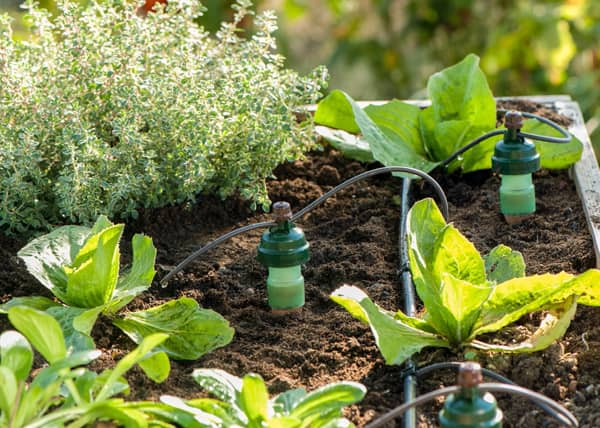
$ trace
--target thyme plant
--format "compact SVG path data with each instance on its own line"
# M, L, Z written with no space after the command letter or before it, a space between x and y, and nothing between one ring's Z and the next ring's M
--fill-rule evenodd
M237 0L233 21L224 23L214 38L193 21L204 10L196 0L174 0L145 17L137 16L137 4L115 0L89 3L86 7L70 0L58 2L59 15L52 18L32 0L22 6L27 10L28 36L23 42L12 38L11 19L6 15L0 16L0 214L0 228L9 232L25 232L71 222L91 223L101 213L113 218L135 217L141 207L154 207L195 200L200 192L215 192L224 197L235 192L266 208L269 204L264 180L278 163L298 157L313 145L310 118L298 123L297 106L316 102L325 83L325 71L319 68L305 78L284 67L284 58L276 52L274 15L268 11L253 18L255 27L251 38L239 37L241 20L252 14L250 0Z

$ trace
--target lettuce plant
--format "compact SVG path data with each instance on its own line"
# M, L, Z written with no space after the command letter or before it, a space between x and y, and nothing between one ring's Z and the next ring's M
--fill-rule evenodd
M146 310L127 312L122 310L132 299L149 288L155 273L154 268L156 250L149 237L137 233L132 239L133 258L132 267L120 274L119 270L120 258L119 244L124 228L123 224L113 224L106 217L100 216L92 228L81 226L63 226L46 235L36 238L19 251L18 255L25 263L29 272L53 293L60 303L44 297L24 297L14 298L0 307L4 312L12 307L23 305L43 310L57 319L61 325L68 345L77 350L94 348L90 333L99 315L107 316L118 327L138 344L146 337L155 333L165 333L170 336L157 348L173 358L180 359L195 359L215 348L226 345L233 338L233 330L219 314L211 310L199 308L197 302L190 298L180 298ZM167 359L166 355L158 353L154 358Z
M160 400L172 408L192 414L197 425L185 425L186 428L222 427L275 428L333 428L352 427L355 426L341 415L342 408L362 400L366 391L362 384L354 382L339 382L327 385L308 393L302 388L289 390L271 399L270 400L264 380L257 374L247 374L241 379L220 369L195 369L192 375L197 383L218 399L204 398L184 400L177 397L165 395Z
M95 350L75 352L68 349L60 325L52 316L32 308L20 306L8 310L8 318L19 332L11 330L3 332L0 336L0 426L15 428L41 428L69 426L74 427L90 426L94 421L105 420L116 421L126 427L145 428L155 418L150 410L154 407L160 409L161 404L146 404L147 413L115 396L128 391L128 385L122 376L136 364L151 366L157 382L164 380L169 372L168 360L153 359L153 349L167 339L166 334L154 334L144 339L139 346L120 360L114 368L98 373L83 367L98 358L102 352ZM37 372L32 371L33 359L32 344L48 364Z
M370 325L381 353L388 364L399 364L426 346L457 348L469 347L482 350L512 352L532 352L545 348L563 335L575 314L577 303L600 307L600 270L591 269L577 276L565 273L524 276L524 265L521 254L503 246L498 247L483 259L474 246L452 225L445 222L438 208L430 198L418 202L411 208L408 218L408 247L410 267L417 293L425 308L420 317L409 317L401 311L394 313L380 308L361 290L352 286L343 286L332 293L332 298L358 319ZM544 311L546 315L535 332L523 342L514 344L487 343L477 339L480 335L499 331L525 315L537 311Z
M424 109L397 100L381 105L369 105L363 109L347 94L341 91L334 91L319 103L315 115L315 123L325 126L317 126L317 131L347 156L362 161L376 160L387 166L398 165L413 167L429 172L457 150L478 137L496 128L496 104L484 74L479 67L479 58L471 53L457 64L432 75L428 80L427 89L432 104ZM535 142L543 168L566 168L578 160L582 152L582 144L574 137L569 144L555 144L543 142ZM501 136L488 140L470 149L450 165L451 169L461 168L465 172L491 168L491 158L495 144ZM551 136L561 136L551 127L536 120L527 120L522 131ZM361 137L354 135L360 133Z

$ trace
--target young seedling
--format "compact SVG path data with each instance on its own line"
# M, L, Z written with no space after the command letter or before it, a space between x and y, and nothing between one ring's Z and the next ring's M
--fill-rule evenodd
M354 427L348 420L342 417L342 408L362 400L367 390L362 384L354 382L339 382L327 385L309 393L302 388L289 390L269 400L267 388L262 378L256 374L247 374L241 379L220 369L196 369L191 376L208 392L218 399L203 398L188 400L166 395L161 397L161 401L175 409L188 412L199 422L201 427L241 427L256 428L267 427L290 428L331 428Z
M233 336L233 330L225 319L214 311L200 308L195 300L188 298L180 298L146 310L127 312L121 310L134 298L149 288L155 273L154 268L156 250L149 237L137 233L132 239L133 261L130 268L120 275L119 269L120 257L119 244L124 228L123 224L113 224L106 217L100 216L92 228L80 226L63 226L32 241L19 251L18 255L25 263L29 272L53 293L60 303L44 297L28 297L14 298L0 307L5 312L11 307L24 305L43 310L57 319L62 327L68 346L77 350L90 349L94 347L90 333L98 317L102 315L107 317L136 343L141 343L144 338L155 333L165 333L170 336L158 347L174 359L196 359L205 353L229 343Z
M0 334L0 426L14 428L40 428L69 426L74 428L88 426L96 421L105 420L116 421L124 426L144 428L154 417L151 412L145 413L136 408L135 403L127 403L113 396L127 391L129 386L122 376L136 364L152 366L151 372L156 375L155 380L162 381L168 376L170 368L168 359L155 359L154 349L168 338L165 334L150 335L141 342L139 346L120 360L114 368L97 373L83 367L99 357L101 352L97 350L70 352L65 342L61 327L53 317L35 309L22 306L8 309L8 318L19 332L10 330ZM36 372L32 371L33 361L33 346L47 362L44 368ZM148 403L145 409L160 408L160 404L153 405Z
M565 273L524 276L524 264L521 255L504 246L497 247L484 259L470 242L452 224L447 224L433 200L425 199L416 203L410 210L407 221L410 267L417 293L426 308L421 317L409 317L401 311L394 313L380 308L358 287L344 286L334 292L331 297L358 319L370 325L381 353L388 364L399 364L424 347L472 348L491 351L514 352L531 352L544 349L564 334L575 314L577 303L592 306L600 306L600 270L591 269L577 276ZM476 338L482 334L496 332L513 323L523 316L536 311L545 311L546 315L537 330L526 340L520 343L502 345L486 343Z

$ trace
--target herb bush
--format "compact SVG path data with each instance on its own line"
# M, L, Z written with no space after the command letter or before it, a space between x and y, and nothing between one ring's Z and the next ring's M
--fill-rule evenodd
M278 163L298 157L313 145L311 119L297 123L296 106L316 102L326 77L320 68L305 78L283 67L284 58L275 52L275 18L269 11L254 17L255 31L252 38L240 38L239 23L250 14L251 1L238 0L232 22L224 23L214 39L193 21L203 10L197 1L174 0L144 18L137 15L135 3L110 0L83 5L67 0L58 3L59 14L54 18L30 0L22 6L27 9L28 37L26 41L13 40L10 17L0 16L0 163L0 227L9 232L18 233L70 222L91 223L101 213L113 218L135 217L140 207L154 207L194 200L199 192L215 192L224 197L237 191L255 205L269 206L264 180Z

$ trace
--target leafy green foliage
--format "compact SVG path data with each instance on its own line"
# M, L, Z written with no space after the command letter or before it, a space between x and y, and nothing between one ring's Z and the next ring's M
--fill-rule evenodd
M398 165L414 167L429 172L457 150L496 127L496 105L484 75L479 66L479 58L471 53L457 64L430 76L427 86L432 105L424 109L397 100L381 105L368 105L363 109L348 95L340 91L334 91L319 103L315 116L317 131L335 147L347 156L362 161L376 160L387 166ZM573 137L569 144L536 143L541 159L541 165L545 168L566 168L578 160L582 151L582 143ZM461 168L465 172L490 168L494 146L500 136L473 147L449 165L451 169ZM535 120L527 120L522 131L555 137L558 133L548 125ZM351 134L361 132L361 138Z
M321 68L305 78L284 67L284 58L275 52L275 16L267 12L254 17L255 29L253 38L239 37L241 21L254 13L248 10L248 2L237 2L232 22L222 23L216 37L211 36L193 21L202 12L199 3L172 0L168 7L142 17L136 14L137 3L112 0L85 4L67 0L57 3L58 14L52 18L32 1L26 2L28 29L25 43L14 40L9 16L0 16L0 88L0 154L0 228L12 232L25 232L67 222L91 223L101 212L113 218L137 215L137 209L195 200L199 192L213 192L225 196L239 191L242 196L266 207L269 203L264 180L280 162L299 157L314 144L310 115L299 124L296 113L300 106L316 102L327 77Z
M114 225L105 217L101 215L91 229L81 226L63 226L46 235L36 238L19 251L18 255L25 263L29 272L56 296L62 304L57 304L43 297L15 298L0 306L0 311L7 312L12 308L29 307L43 310L53 317L52 322L61 328L61 339L47 337L49 341L63 344L63 334L68 348L78 350L92 349L94 345L90 333L99 315L107 316L137 343L141 344L145 338L157 333L168 335L151 358L140 365L152 379L164 379L168 373L153 370L156 362L168 361L166 354L173 358L184 359L196 359L206 353L231 341L234 332L226 320L214 311L200 308L194 299L180 298L147 310L119 314L120 310L134 298L150 287L154 274L156 250L149 237L137 233L132 239L133 259L132 266L120 275L119 268L119 244L124 228L123 224ZM63 357L67 350L39 342L35 346L50 363ZM46 314L40 321L32 314L29 324L23 323L23 329L30 329L33 335L46 318Z
M101 353L96 350L73 352L67 349L61 329L53 317L39 310L23 306L8 309L8 318L19 332L11 330L3 332L0 336L0 425L15 428L38 428L64 426L69 423L75 423L68 426L87 426L98 420L113 420L125 426L144 428L154 419L155 410L163 408L161 404L146 403L141 411L137 403L127 403L113 396L128 390L128 385L122 376L136 364L140 364L152 354L153 349L168 337L164 334L155 334L144 339L137 348L120 360L114 368L98 373L83 367L99 357ZM33 354L32 345L44 358L48 364L36 373L32 372ZM153 361L153 372L168 372L170 364L166 361Z
M388 364L399 364L426 346L443 347L471 347L484 350L511 352L532 352L545 348L563 335L574 316L577 303L600 307L600 270L591 269L577 276L565 273L524 276L524 263L521 255L505 246L496 247L484 260L472 244L452 225L445 222L438 208L430 198L416 203L410 210L408 218L408 245L411 271L418 296L424 302L425 312L421 317L410 317L399 311L395 313L384 310L371 301L365 293L356 287L344 286L334 292L331 297L358 319L370 325L380 350ZM536 331L525 341L512 345L487 344L475 338L481 334L495 332L513 323L523 316L536 311L546 311L546 316Z
M258 374L247 374L241 379L220 369L195 369L192 375L202 388L218 399L203 398L190 400L183 400L177 397L165 395L161 397L161 401L169 406L194 416L197 425L183 425L187 427L225 427L236 426L254 428L266 427L291 428L331 428L354 427L349 421L342 417L341 408L357 402L363 398L366 392L364 386L355 382L340 382L327 385L309 393L302 389L291 389L270 400L264 380Z

